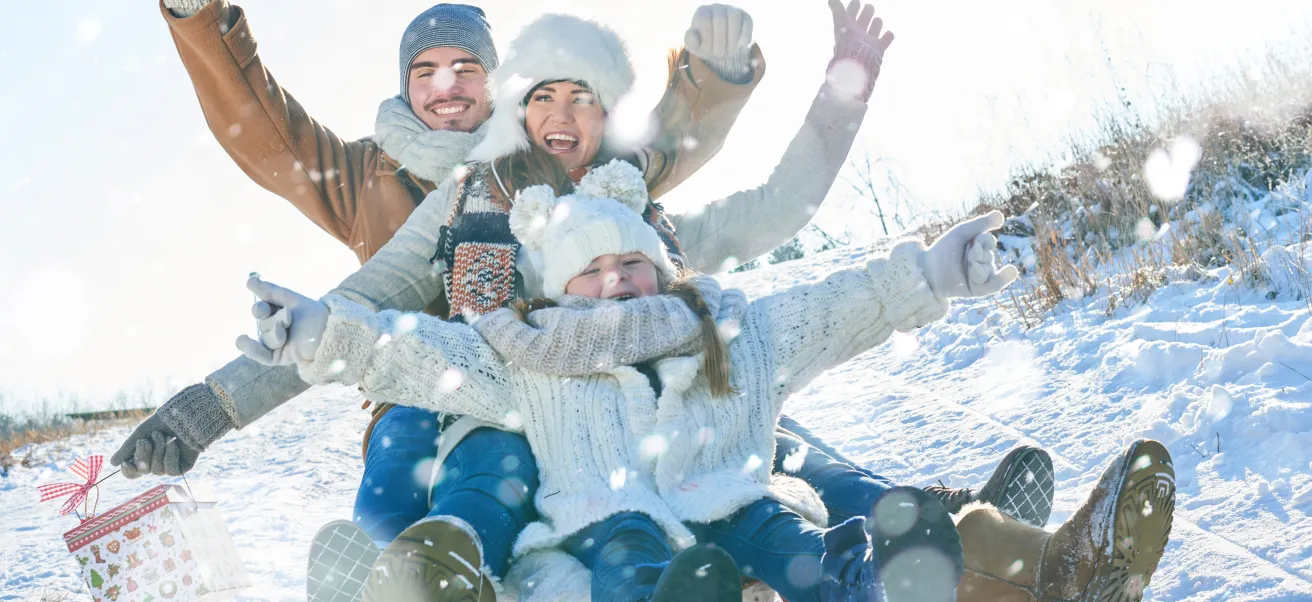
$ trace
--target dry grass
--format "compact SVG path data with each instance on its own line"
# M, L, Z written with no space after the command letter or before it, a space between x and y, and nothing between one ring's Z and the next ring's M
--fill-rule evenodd
M71 416L81 405L76 398L62 396L54 401L47 399L32 405L41 408L20 418L0 412L0 477L7 476L9 471L17 467L31 468L38 460L35 445L61 440L73 435L88 433L111 427L137 423L149 416L155 406L162 400L156 396L153 389L146 387L130 393L124 392L95 407L112 406L107 410ZM58 411L54 408L70 408L69 413ZM4 407L3 398L0 394L0 407ZM166 397L174 391L165 391Z
M1139 116L1103 117L1098 140L1071 143L1072 162L1060 167L1021 168L1001 192L982 196L971 216L998 208L1010 217L1002 234L1028 239L1034 256L1021 272L1033 276L1013 286L1002 303L1010 314L1028 327L1036 326L1062 302L1106 293L1109 310L1144 301L1174 276L1201 278L1201 269L1230 266L1233 278L1257 289L1271 278L1261 256L1273 244L1271 236L1257 236L1260 225L1241 223L1225 229L1224 213L1251 202L1292 181L1312 165L1312 66L1292 52L1290 58L1272 55L1265 64L1229 76L1228 87L1165 104L1175 107L1157 116L1157 126L1144 125ZM1193 170L1184 199L1167 203L1155 197L1141 174L1151 154L1179 136L1197 141L1202 157ZM1312 216L1303 215L1301 231L1282 237L1281 244L1296 244L1299 258L1312 235ZM1299 285L1301 299L1312 297L1312 278L1304 270L1289 276ZM949 221L920 227L916 232L928 242L952 225ZM1100 280L1096 270L1109 266L1115 277ZM1291 201L1291 211L1310 213L1304 203Z

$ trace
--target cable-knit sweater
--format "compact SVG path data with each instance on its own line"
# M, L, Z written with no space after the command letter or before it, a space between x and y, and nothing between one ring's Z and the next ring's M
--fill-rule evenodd
M819 283L794 287L749 303L740 290L721 291L713 279L702 277L696 282L728 340L731 383L738 395L714 399L698 356L668 357L654 363L663 389L658 398L646 377L630 366L617 366L584 376L553 375L536 369L532 360L505 361L473 327L395 311L376 313L335 294L323 299L332 311L314 361L300 366L301 376L311 383L358 383L373 400L468 415L526 435L538 461L541 483L535 504L543 519L526 527L515 544L515 554L555 545L592 523L624 511L643 512L660 524L677 548L692 544L693 536L683 523L717 521L758 498L773 497L789 505L786 492L770 488L775 424L785 399L815 376L885 341L893 331L914 329L944 315L947 304L935 298L917 267L918 241L897 245L888 258L834 273Z

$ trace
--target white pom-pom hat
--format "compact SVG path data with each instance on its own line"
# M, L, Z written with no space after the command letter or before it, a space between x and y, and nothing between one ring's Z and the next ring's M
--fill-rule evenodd
M606 165L594 169L582 178L574 193L557 198L549 186L535 186L522 190L515 198L510 214L511 231L542 267L543 291L548 298L563 296L568 282L582 271L597 257L610 254L619 255L640 252L649 258L667 282L676 279L677 271L659 234L641 217L649 198L645 183L639 169L624 161L617 159Z
M525 131L522 107L526 95L538 85L548 81L581 81L588 85L604 110L611 111L619 99L630 92L634 84L635 74L624 43L615 32L597 22L560 14L546 14L526 25L512 42L501 65L489 76L488 85L493 111L484 128L487 136L469 153L469 160L487 162L530 148L532 143Z

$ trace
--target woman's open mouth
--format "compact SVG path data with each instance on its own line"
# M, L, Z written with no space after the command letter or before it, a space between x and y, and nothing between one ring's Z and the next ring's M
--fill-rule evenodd
M548 151L557 154L571 152L577 148L579 144L579 139L574 135L558 132L552 132L543 137Z
M628 301L637 298L636 295L626 293L620 295L608 298L609 300L620 301Z

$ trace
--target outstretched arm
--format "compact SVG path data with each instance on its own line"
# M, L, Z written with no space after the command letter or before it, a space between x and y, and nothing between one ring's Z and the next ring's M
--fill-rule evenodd
M208 376L204 382L190 386L171 398L134 430L110 460L130 478L145 474L181 475L192 468L200 453L231 430L243 428L310 388L291 366L265 366L242 355ZM420 311L435 299L441 288L442 262L434 265L430 260L436 251L438 230L444 220L458 184L453 178L430 194L388 244L358 271L347 278L336 291L341 295L376 311L385 310ZM274 312L267 306L256 318L266 318Z
M1002 215L996 212L967 221L951 229L927 249L918 240L898 243L887 257L873 260L863 266L836 272L818 283L798 286L752 302L742 324L742 333L752 333L744 340L735 340L731 345L751 345L751 341L764 341L774 366L773 373L764 376L770 380L756 385L771 390L779 403L791 393L806 385L816 376L884 342L895 331L910 331L945 316L951 298L988 296L999 291L1017 277L1014 266L998 267L995 238L988 232L1002 226Z
M867 6L864 13L856 13L857 4L846 10L832 0L830 8L834 12L836 49L830 64L828 81L822 85L803 123L764 185L732 194L684 214L670 216L683 252L695 270L706 273L720 272L731 258L742 264L764 254L795 236L811 219L824 200L847 157L866 112L869 95L878 76L885 50L894 41L891 32L882 32L882 20L873 17L873 9Z

